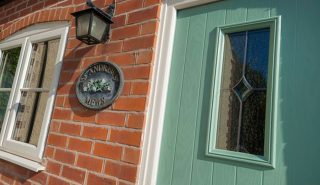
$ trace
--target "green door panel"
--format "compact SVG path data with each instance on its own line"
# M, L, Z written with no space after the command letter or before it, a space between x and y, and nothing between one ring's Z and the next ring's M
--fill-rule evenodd
M320 0L225 0L218 2L204 5L178 11L169 85L168 92L157 181L157 185L320 185L320 167L320 145L318 141L320 126L320 84L320 49L319 45L320 41L319 32ZM276 164L274 169L266 167L205 156L207 141L211 99L211 91L213 84L213 73L216 45L216 27L264 19L281 15L280 54L278 83L279 92L277 101L276 126Z

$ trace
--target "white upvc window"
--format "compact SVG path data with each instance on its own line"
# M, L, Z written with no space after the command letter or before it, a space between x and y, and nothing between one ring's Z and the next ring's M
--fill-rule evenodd
M68 30L68 24L60 22L58 23L49 23L36 25L18 33L0 43L0 141L0 158L7 160L35 171L43 169L40 164L43 154L55 97L57 89Z

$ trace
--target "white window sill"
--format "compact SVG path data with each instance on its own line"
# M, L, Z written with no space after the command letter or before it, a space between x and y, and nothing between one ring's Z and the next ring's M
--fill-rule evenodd
M40 163L26 159L22 157L17 156L3 151L0 151L0 159L2 159L6 161L8 161L15 164L28 169L35 172L41 171L45 169L45 167L40 164Z

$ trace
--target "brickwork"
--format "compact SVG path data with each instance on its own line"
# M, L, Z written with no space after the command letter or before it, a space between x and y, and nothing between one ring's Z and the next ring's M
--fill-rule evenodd
M16 32L31 25L44 22L57 21L69 21L71 26L69 34L53 113L44 156L43 163L46 168L44 172L36 173L0 159L0 184L33 184L62 185L69 184L112 185L131 185L136 183L141 157L142 134L145 123L146 104L148 100L149 87L151 82L151 75L159 21L160 7L161 0L116 0L116 10L110 39L107 43L90 46L80 43L75 37L74 20L70 13L87 8L84 0L13 0L0 8L0 41ZM77 101L75 93L75 85L78 75L89 65L95 62L109 60L117 64L122 68L125 78L124 88L122 93L112 106L101 111L94 111L83 108ZM94 3L104 10L113 0L95 0Z

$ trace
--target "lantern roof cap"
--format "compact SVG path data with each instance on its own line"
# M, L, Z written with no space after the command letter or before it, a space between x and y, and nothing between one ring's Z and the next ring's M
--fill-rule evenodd
M83 14L89 13L92 12L100 17L110 24L112 24L113 23L112 18L112 16L102 11L102 10L95 7L92 7L90 8L76 12L70 14L73 15L75 17L77 17Z

